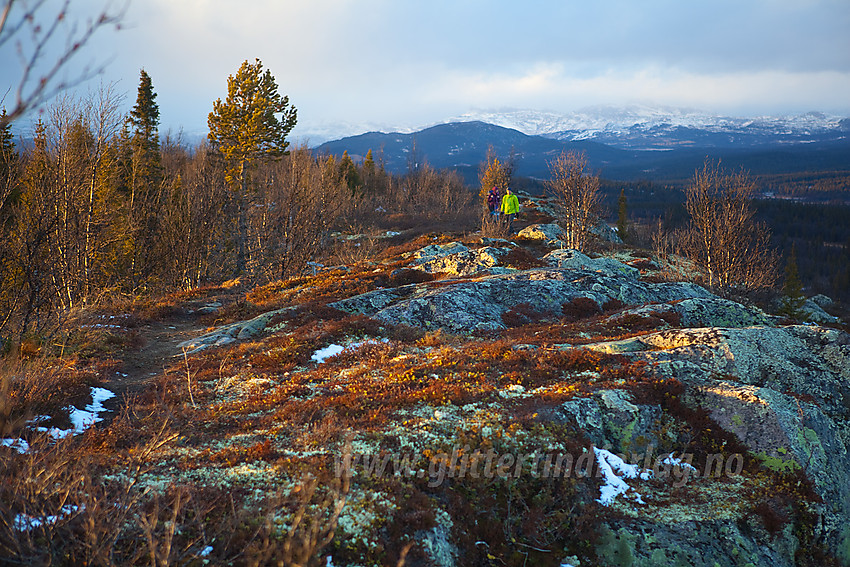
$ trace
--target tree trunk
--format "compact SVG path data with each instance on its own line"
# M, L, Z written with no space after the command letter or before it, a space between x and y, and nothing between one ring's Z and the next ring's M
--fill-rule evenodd
M238 217L237 221L238 225L237 242L237 258L236 269L237 275L245 274L246 268L246 248L248 228L247 223L246 198L247 192L247 182L245 174L245 162L240 163L240 191L237 197L238 205Z

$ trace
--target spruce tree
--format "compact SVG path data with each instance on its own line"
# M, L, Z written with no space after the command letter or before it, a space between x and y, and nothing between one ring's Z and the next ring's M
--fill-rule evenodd
M141 72L136 104L130 112L130 121L133 127L133 133L131 142L133 157L133 169L134 189L138 187L148 191L157 189L162 179L162 173L158 130L159 120L159 108L155 100L157 95L153 90L150 76L142 68Z
M362 188L362 181L356 165L346 151L344 151L338 169L339 178L341 182L347 185L353 196L357 194Z
M158 244L159 223L163 174L158 128L159 124L159 109L150 76L141 69L136 103L130 113L129 121L132 131L129 136L129 149L126 144L128 137L126 130L122 132L119 142L125 142L115 150L124 173L119 172L119 179L123 177L129 189L129 226L132 239L130 265L131 288L135 288L154 273L159 255Z
M15 201L19 195L19 189L16 185L16 172L18 161L18 156L14 142L14 136L11 131L11 122L5 121L6 113L5 107L0 114L0 220L4 215L4 211L8 211L8 205Z
M276 82L269 70L264 71L261 60L256 59L254 64L245 61L235 75L228 76L228 95L223 103L220 98L214 102L213 110L208 117L209 132L208 137L213 150L225 159L226 167L226 180L236 190L239 209L237 237L237 272L244 272L246 267L247 222L246 213L250 166L258 161L279 157L285 154L289 144L285 139L296 124L297 118L296 109L290 106L288 96L281 96Z
M783 286L780 312L785 315L791 318L799 318L801 315L801 309L807 299L803 293L803 286L798 273L798 268L796 258L796 246L792 245L791 253L787 262L785 272L785 281Z
M373 150L369 149L365 157L363 165L363 170L366 175L374 175L376 172L376 167L372 151Z
M628 235L628 224L627 201L623 188L621 190L618 201L618 212L617 229L618 235L623 242L626 242Z

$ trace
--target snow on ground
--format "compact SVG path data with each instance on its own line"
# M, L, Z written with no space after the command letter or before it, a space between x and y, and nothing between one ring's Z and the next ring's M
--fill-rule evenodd
M332 344L317 351L312 355L311 360L312 360L318 363L323 363L326 359L330 357L338 354L344 351L345 347L336 344Z
M35 427L37 431L46 432L55 439L59 439L72 435L80 434L93 424L103 420L99 415L107 410L102 402L115 397L114 393L104 388L94 387L91 390L92 401L83 411L73 406L68 408L72 428L67 430L58 428ZM29 451L29 445L22 439L7 439L0 439L0 445L12 448L21 453ZM29 423L37 423L51 418L48 416L38 416Z
M316 351L311 357L312 360L319 364L323 363L326 359L341 353L346 350L354 350L366 344L373 344L379 342L373 339L367 339L362 341L354 342L345 346L337 344L332 344ZM388 342L388 339L384 338L380 342Z
M37 518L26 514L19 514L15 517L14 524L15 530L23 532L39 527L45 524L54 524L63 517L77 512L80 508L75 505L66 505L61 508L61 515L57 516L53 515L49 515L41 518Z
M12 448L16 450L20 453L25 453L29 450L29 446L27 442L22 439L16 439L6 438L4 439L0 439L0 446L4 446Z
M639 478L647 481L652 475L652 471L643 471L636 465L627 464L623 459L606 450L594 447L595 454L600 471L603 476L603 484L601 488L601 494L597 501L606 506L610 505L618 495L627 493L631 487L625 482L624 478ZM643 503L641 496L634 492L634 497L638 502Z

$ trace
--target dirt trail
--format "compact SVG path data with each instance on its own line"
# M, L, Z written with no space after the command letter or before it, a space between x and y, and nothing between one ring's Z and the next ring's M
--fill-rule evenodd
M122 366L102 386L114 393L115 397L104 402L104 406L110 411L110 415L104 416L107 420L116 415L124 404L126 398L143 392L153 381L182 356L182 350L178 345L182 342L201 335L210 328L209 317L198 309L215 304L223 307L237 300L241 295L237 292L228 291L223 293L208 296L183 303L179 306L182 313L160 321L148 321L133 329L139 333L142 346L137 349L128 349L121 354Z

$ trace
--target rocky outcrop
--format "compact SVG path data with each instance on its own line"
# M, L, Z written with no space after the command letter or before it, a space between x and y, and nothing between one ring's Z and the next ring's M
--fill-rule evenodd
M555 268L571 270L582 269L598 272L611 277L619 275L624 275L637 278L639 275L639 270L633 267L608 257L591 258L576 250L570 249L555 250L544 256L543 260Z
M371 316L384 322L449 331L458 335L506 328L505 315L515 309L535 315L537 321L560 320L565 305L577 299L592 301L599 309L592 322L606 328L624 328L628 321L655 320L661 325L591 344L513 345L516 351L542 352L550 348L559 355L588 354L581 349L614 354L648 372L652 382L676 384L677 413L661 400L639 395L646 384L629 378L607 379L603 367L564 377L565 385L581 384L582 390L566 400L541 402L534 410L534 420L552 422L601 448L637 458L643 470L656 470L659 463L680 475L670 480L634 480L632 497L614 499L612 514L601 520L594 545L601 565L792 566L809 541L815 541L850 566L850 394L850 335L840 330L810 325L787 325L756 307L719 297L692 282L645 282L636 268L607 257L592 258L575 250L555 249L542 259L546 266L521 271L498 265L515 245L494 240L477 249L458 243L428 246L409 256L412 268L450 275L448 279L375 290L329 304L339 310ZM724 443L734 444L740 458L758 470L759 474L713 476L699 470L694 473L670 454L687 450L696 437L712 436L715 451L729 459ZM771 499L762 492L774 472L789 482L804 478L815 495L799 505L810 516L794 520L787 501L764 513L777 515L769 522L754 511L755 503ZM276 311L246 322L225 326L183 346L199 349L261 334ZM425 549L436 564L453 565L458 551L454 546L450 520L421 533ZM541 392L513 383L498 392L497 402L519 399L528 407ZM558 232L538 225L524 235L551 244L557 241ZM682 414L688 410L704 421L700 431ZM422 415L436 416L436 410L429 407ZM441 412L461 411L457 408L440 407ZM426 347L416 356L430 357ZM603 313L602 305L619 306ZM464 411L479 411L471 403Z
M564 229L558 225L553 223L551 224L534 224L520 230L517 236L528 240L539 240L551 245L561 247L565 236Z
M646 283L624 274L604 273L579 269L539 268L511 273L485 276L470 280L413 286L391 290L379 290L334 303L333 307L346 311L366 314L391 323L443 329L455 332L503 329L502 313L521 305L545 318L556 319L562 317L562 306L576 298L589 298L601 306L614 299L629 305L640 305L693 298L711 298L711 294L701 287L690 283Z
M821 536L840 557L850 551L850 532L846 528L850 511L850 335L840 331L810 326L769 327L764 325L735 328L713 327L669 330L623 341L588 346L608 352L614 352L649 362L659 375L676 379L685 385L685 399L691 407L704 409L718 426L731 433L749 449L746 458L759 460L766 469L787 473L802 471L811 481L821 502L817 507L822 524L817 527ZM565 403L559 411L582 428L593 442L620 451L645 451L647 446L664 447L664 439L658 436L659 407L636 404L624 393L598 391L590 397ZM610 545L627 543L635 565L645 564L662 550L669 560L671 546L646 545L643 539L649 529L658 541L658 526L650 524L635 532L635 525L611 533ZM753 564L792 565L794 538L788 533L779 538L788 549L780 553L748 550ZM704 555L711 546L711 538L700 538L687 544L676 538L676 558L680 553ZM725 530L733 528L726 524L714 527ZM736 541L747 541L737 533Z
M498 266L500 258L510 251L506 248L488 246L477 249L471 249L457 242L443 245L431 245L416 252L413 256L415 261L414 268L430 273L443 273L452 276L467 276L480 273Z

